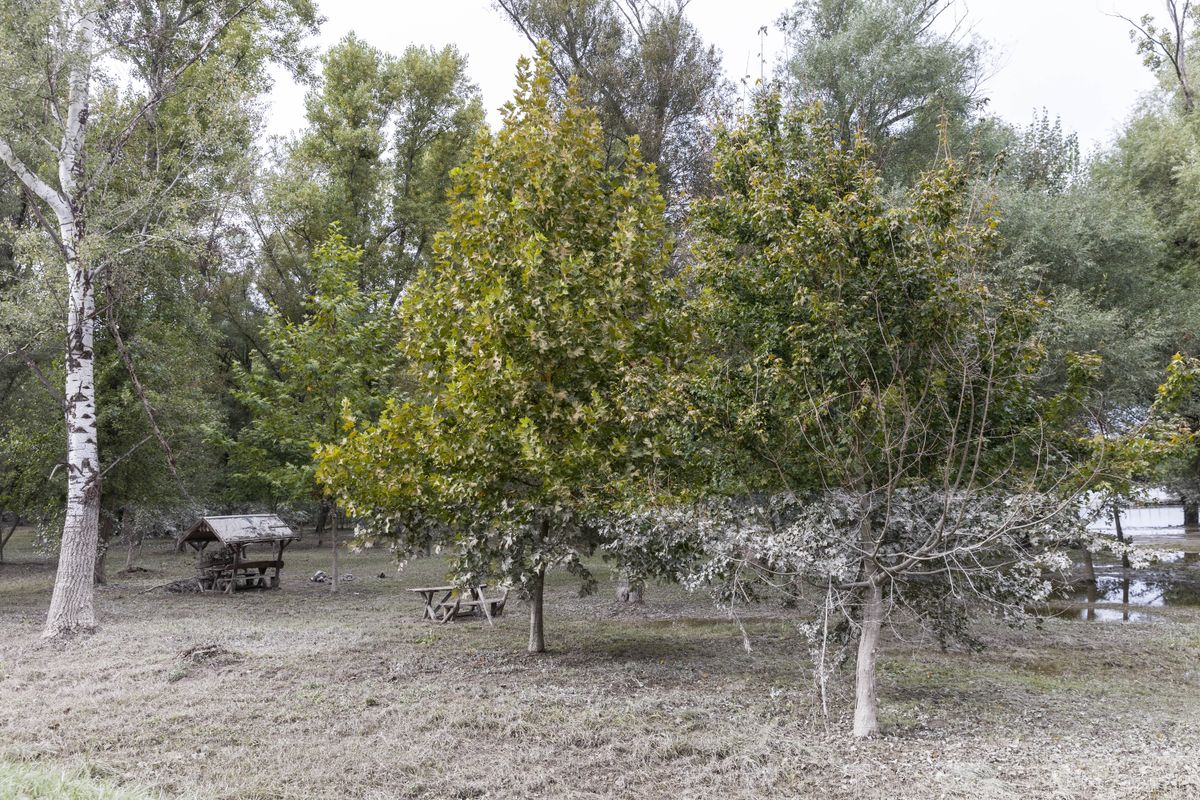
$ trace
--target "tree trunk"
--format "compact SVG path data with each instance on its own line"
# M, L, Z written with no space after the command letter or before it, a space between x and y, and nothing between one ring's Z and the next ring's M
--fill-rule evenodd
M1122 593L1122 617L1123 621L1129 621L1130 617L1130 578L1127 570L1121 579Z
M93 580L95 586L107 585L106 566L106 558L110 544L123 528L124 511L122 507L114 513L102 514L98 539L96 558L94 563Z
M20 519L19 515L14 514L12 524L7 533L3 533L2 527L0 527L0 563L4 563L4 551L7 544L14 534L17 526L19 525Z
M1085 548L1083 552L1084 566L1084 578L1086 582L1086 595L1087 603L1085 616L1088 621L1094 621L1096 614L1095 604L1098 598L1098 587L1092 552Z
M530 588L530 625L528 649L529 653L545 653L543 617L544 595L544 585L545 567L539 569L537 574Z
M864 593L861 630L856 665L856 702L853 729L854 738L866 738L878 735L876 683L876 653L881 630L883 606L881 586L872 581ZM869 574L873 575L873 568Z
M70 304L68 312L68 345L66 363L67 441L67 500L59 562L44 635L49 638L78 631L95 629L93 584L99 536L100 479L96 423L96 397L94 381L94 360L95 302L92 271L72 257L68 266L70 273Z
M1123 531L1121 519L1121 510L1119 505L1114 503L1113 508L1113 517L1116 537L1119 543L1124 546L1126 541ZM1124 570L1129 570L1131 566L1127 551L1122 546L1122 566Z
M44 634L47 638L95 627L93 578L99 533L100 477L96 425L96 401L93 342L96 323L94 273L81 251L86 219L83 203L85 167L85 136L89 118L90 81L99 11L88 6L70 29L71 64L67 80L67 100L62 139L57 152L57 189L49 184L19 159L9 142L0 137L0 157L30 193L41 199L53 211L68 281L65 388L63 406L67 432L66 460L67 494L59 562Z
M136 506L130 509L123 518L122 524L127 544L127 551L124 570L127 574L132 571L140 554L143 541L143 534L137 527L135 515L136 511Z
M1200 527L1200 502L1184 500L1183 503L1184 527Z
M643 604L643 598L644 582L640 580L630 580L628 573L622 572L618 579L616 593L616 597L619 602L624 602L636 604Z
M328 523L330 513L330 506L328 502L322 501L319 506L315 532L317 539L317 547L323 546L323 536Z
M102 586L107 585L106 570L106 558L108 550L108 542L103 534L101 534L98 544L96 557L94 562L93 579L94 586Z
M340 579L339 566L339 554L338 550L339 540L336 522L333 527L331 538L332 546L332 563L331 570L332 574L331 593L337 593Z
M1094 586L1096 582L1096 576L1093 557L1091 551L1085 548L1083 551L1084 577L1087 582Z

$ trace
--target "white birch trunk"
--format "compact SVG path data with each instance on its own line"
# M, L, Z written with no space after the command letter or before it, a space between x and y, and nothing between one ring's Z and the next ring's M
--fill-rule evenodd
M94 375L94 341L96 314L93 272L81 253L85 219L81 198L84 178L84 147L89 114L90 81L97 22L95 9L89 5L64 4L62 28L70 32L69 50L68 106L57 160L59 189L53 188L20 161L5 138L0 137L0 157L31 192L40 198L54 212L69 285L65 393L68 489L58 569L44 634L45 638L95 628L93 579L99 532L100 483Z

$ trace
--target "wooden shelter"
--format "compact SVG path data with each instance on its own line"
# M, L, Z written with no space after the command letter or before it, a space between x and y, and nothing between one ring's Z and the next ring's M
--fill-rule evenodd
M190 545L197 553L198 580L202 589L231 593L236 588L278 588L283 563L282 554L287 545L300 538L275 514L254 514L250 515L206 516L195 523L177 542L178 550ZM207 550L213 542L221 546Z

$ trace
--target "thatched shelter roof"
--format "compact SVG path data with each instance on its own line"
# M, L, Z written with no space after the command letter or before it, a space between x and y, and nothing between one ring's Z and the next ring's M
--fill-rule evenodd
M300 539L299 535L293 532L276 514L244 514L224 516L205 516L193 525L178 541L180 548L186 543L197 544L201 542L217 541L226 546L237 546L249 544L291 541Z

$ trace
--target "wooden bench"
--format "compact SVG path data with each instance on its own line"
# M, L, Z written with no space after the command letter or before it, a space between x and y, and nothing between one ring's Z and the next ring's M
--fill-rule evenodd
M235 586L265 588L277 588L279 584L279 573L284 565L283 559L261 559L211 565L202 569L203 579L216 591L231 591ZM274 576L268 576L267 572L272 569L276 570Z
M483 597L481 592L476 598L467 600L463 599L445 601L438 606L446 613L458 616L466 616L472 614L476 608L483 613L489 620L502 614L507 598L507 589L501 596L492 598ZM470 610L468 614L459 613L465 610Z

